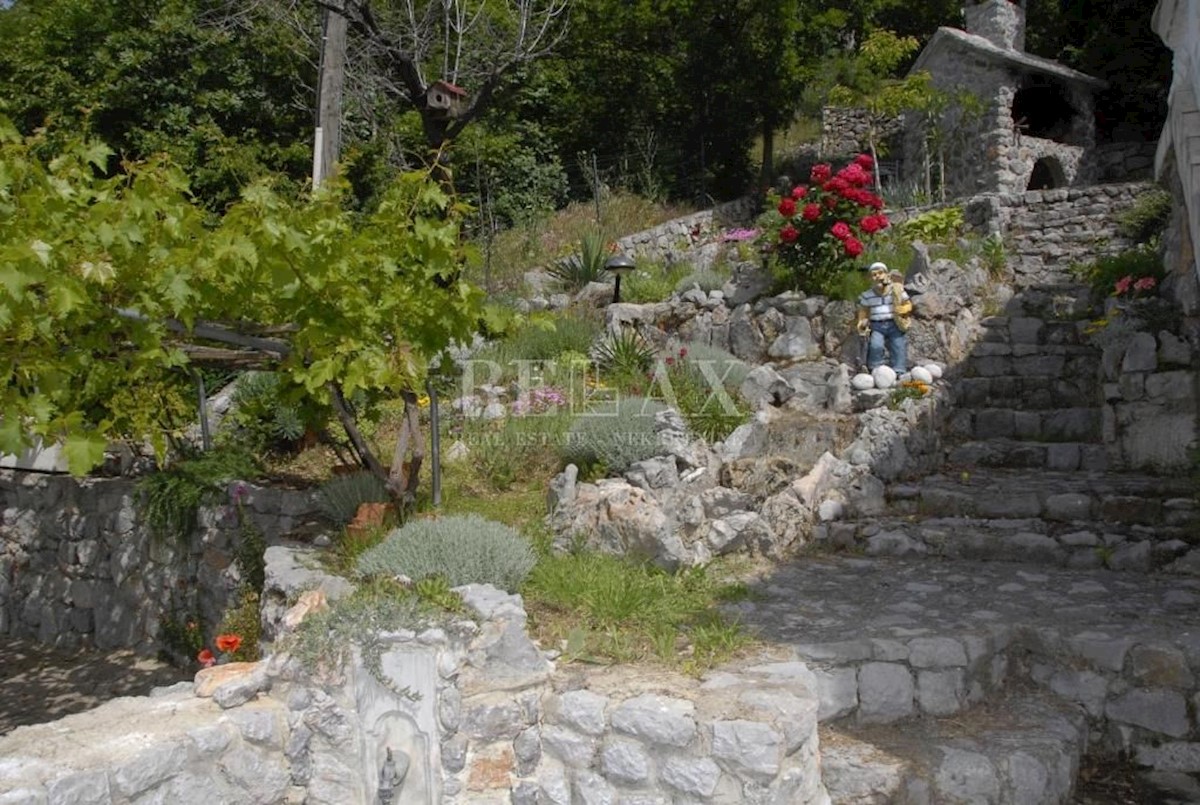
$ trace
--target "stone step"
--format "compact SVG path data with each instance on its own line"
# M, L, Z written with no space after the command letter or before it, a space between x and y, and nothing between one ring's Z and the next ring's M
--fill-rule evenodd
M953 718L919 719L888 727L862 728L827 726L820 731L822 780L834 805L902 802L911 805L950 802L1026 803L1033 805L1069 803L1088 740L1088 725L1080 708L1035 691L1005 695Z
M1039 562L1048 566L1087 569L1095 568L1144 573L1158 570L1189 574L1200 571L1200 548L1196 544L1197 529L1195 512L1189 524L1172 526L1151 526L1078 521L1056 522L1033 518L988 519L963 517L902 517L878 518L863 524L842 523L823 527L814 545L831 549L852 550L871 556L922 556L1002 562Z
M1023 355L1000 354L996 355L986 354L987 349L982 344L955 370L958 377L996 377L1043 378L1048 382L1056 378L1089 378L1095 375L1100 352L1083 352L1076 354L1054 353L1036 347Z
M1083 347L1091 351L1096 351L1089 343L1086 331L1089 321L1084 318L1061 320L1029 316L991 316L981 320L981 341L985 344L1010 344L1016 346L1030 345L1037 346L1072 346Z
M946 460L951 465L966 468L988 467L993 468L1020 468L1031 469L1103 471L1108 467L1107 449L1103 444L1070 441L1058 442L1029 441L1013 439L993 439L985 441L969 441L946 448Z
M1102 402L1101 388L1094 369L1087 375L1072 374L1052 377L1006 375L961 377L954 381L950 389L955 406L974 409L1007 408L1028 411L1085 406L1090 402L1096 406Z
M1107 571L1049 568L1039 564L1005 564L919 558L805 555L768 571L768 575L751 584L751 600L724 605L727 612L764 640L788 649L814 673L820 703L818 717L823 722L863 727L949 717L970 720L973 709L1010 691L1037 688L1082 709L1093 725L1097 751L1131 752L1169 742L1196 742L1200 727L1189 715L1189 703L1200 691L1200 578L1162 575L1137 576Z
M948 414L944 431L950 439L970 440L1013 439L1032 441L1075 442L1100 442L1103 434L1104 417L1101 409L1094 407L1073 407L1031 411L1003 408L955 409Z
M1043 471L1032 473L1018 469L992 468L975 468L930 475L917 482L893 484L887 491L892 513L992 519L1035 518L1061 523L1097 521L1112 525L1143 525L1153 527L1187 525L1194 522L1196 509L1194 482L1188 477L1150 475L1138 473Z

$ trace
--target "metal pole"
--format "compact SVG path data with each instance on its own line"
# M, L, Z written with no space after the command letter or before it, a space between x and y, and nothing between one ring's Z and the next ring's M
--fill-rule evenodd
M441 486L440 428L440 415L437 390L431 381L426 380L426 388L430 403L431 437L431 481L432 505L439 509L442 503Z
M207 413L207 402L205 385L202 373L198 370L194 370L194 374L197 384L200 428L201 434L202 449L206 452L212 450L212 442L210 428Z

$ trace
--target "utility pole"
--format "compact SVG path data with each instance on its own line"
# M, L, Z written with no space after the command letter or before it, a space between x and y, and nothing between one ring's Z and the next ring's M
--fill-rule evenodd
M347 23L345 16L326 10L324 16L313 157L312 183L314 191L319 188L322 182L333 174L340 154L341 136L342 99L345 74Z

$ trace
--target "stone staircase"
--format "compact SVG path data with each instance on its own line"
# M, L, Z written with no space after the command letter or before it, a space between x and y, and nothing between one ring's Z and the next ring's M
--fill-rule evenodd
M1145 571L1170 565L1188 554L1200 540L1200 520L1192 480L1180 474L1158 475L1123 470L1106 441L1105 387L1100 378L1101 352L1086 342L1084 321L1051 318L1040 304L1028 310L1015 299L1014 315L985 318L982 337L970 356L949 380L950 411L941 424L946 454L940 471L922 478L890 484L885 516L858 523L851 544L871 555L925 554L985 560L1035 561L1070 567ZM1043 293L1030 295L1035 300L1072 295Z
M1157 474L1127 470L1112 444L1110 395L1102 374L1102 354L1085 339L1085 321L1052 310L1049 300L1077 296L1074 288L1037 288L1009 303L1006 314L982 320L982 336L969 358L947 377L948 402L939 421L944 457L938 472L888 484L883 515L829 526L825 550L763 582L759 604L744 616L766 635L791 645L820 681L822 776L834 803L1098 803L1116 800L1079 794L1080 767L1122 757L1174 782L1173 793L1142 782L1138 802L1195 802L1200 783L1200 720L1190 702L1200 701L1200 582L1188 565L1200 540L1194 480L1181 473Z

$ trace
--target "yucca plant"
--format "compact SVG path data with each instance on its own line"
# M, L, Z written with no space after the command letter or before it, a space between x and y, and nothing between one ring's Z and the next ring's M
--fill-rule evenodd
M579 252L562 259L551 265L547 270L565 289L573 291L581 289L589 283L595 281L606 281L604 266L608 255L604 246L604 240L599 233L594 231L585 235L580 243Z
M635 328L622 327L617 332L610 332L593 348L592 356L597 365L603 370L617 374L638 375L648 371L655 357L655 350Z

